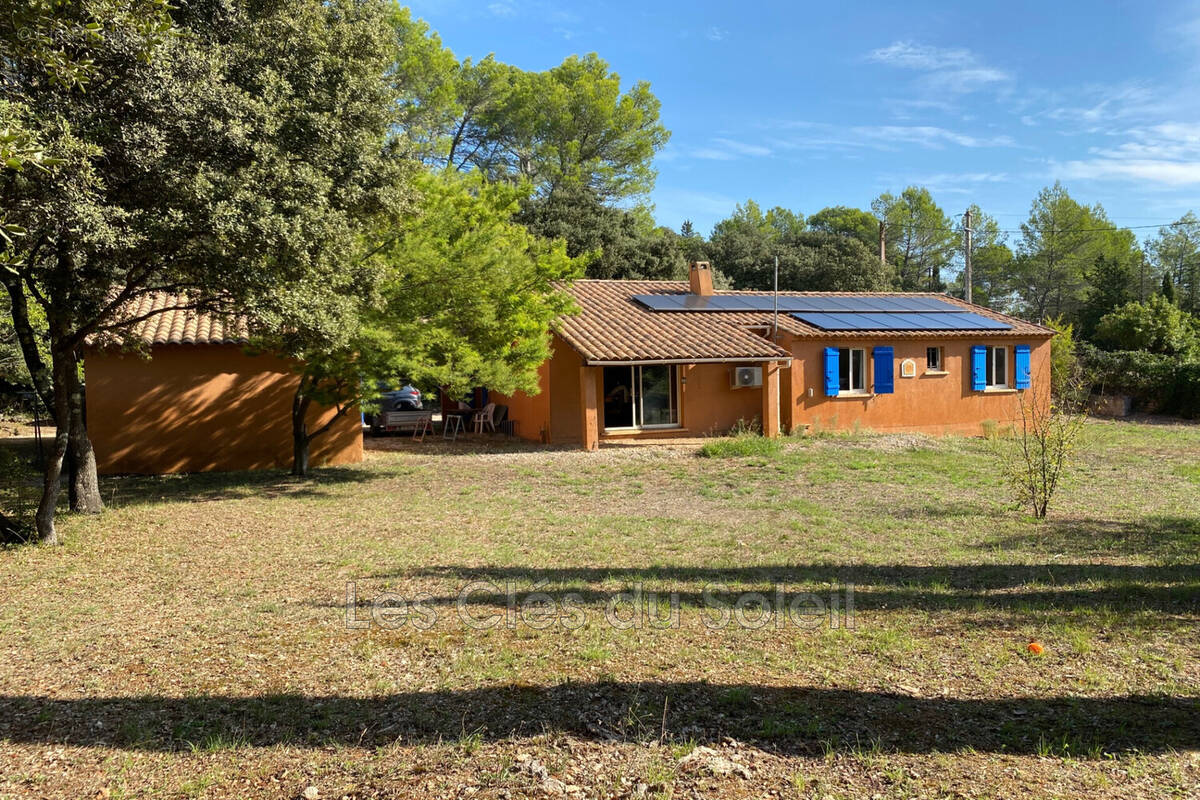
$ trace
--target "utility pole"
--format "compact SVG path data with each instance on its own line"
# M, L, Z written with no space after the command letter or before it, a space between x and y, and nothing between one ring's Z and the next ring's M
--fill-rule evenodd
M779 301L779 258L777 254L774 258L774 279L773 326L773 342L778 345L778 323Z
M879 254L881 264L886 264L886 230L884 220L880 219L879 224L878 238L879 244Z
M965 299L968 303L973 302L972 297L973 291L972 258L972 244L971 211L969 207L964 214L965 248L964 295Z

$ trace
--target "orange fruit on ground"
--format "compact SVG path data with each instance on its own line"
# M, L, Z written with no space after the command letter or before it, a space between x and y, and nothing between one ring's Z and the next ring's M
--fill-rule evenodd
M1030 653L1035 655L1039 655L1043 653L1044 649L1043 645L1038 642L1034 641L1035 642L1030 642L1027 648Z

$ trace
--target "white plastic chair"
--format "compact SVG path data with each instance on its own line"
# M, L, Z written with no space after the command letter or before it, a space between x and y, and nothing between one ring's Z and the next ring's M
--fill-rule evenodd
M481 434L486 426L490 431L494 433L496 429L494 423L495 403L489 402L481 411L477 412L474 418L474 427L476 433Z

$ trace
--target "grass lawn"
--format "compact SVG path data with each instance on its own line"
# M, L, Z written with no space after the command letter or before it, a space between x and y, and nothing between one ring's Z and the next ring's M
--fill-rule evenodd
M1009 504L984 441L896 435L790 440L778 451L622 448L582 454L499 443L386 440L360 467L319 470L311 481L276 474L196 475L105 480L107 511L97 518L63 518L64 546L0 550L0 797L1200 797L1200 425L1090 423L1080 466L1039 524ZM727 604L749 592L774 605L796 602L794 616L764 617L754 595L723 625Z

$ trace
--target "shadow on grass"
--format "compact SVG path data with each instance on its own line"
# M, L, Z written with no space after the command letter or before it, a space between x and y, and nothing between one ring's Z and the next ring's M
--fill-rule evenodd
M390 476L384 471L356 466L314 467L307 478L296 478L282 470L262 470L231 472L186 473L154 476L105 476L101 478L102 499L109 508L169 502L204 502L256 498L294 497L299 498L328 496L332 487L348 484L363 484Z
M1179 516L1153 515L1134 521L1114 521L1090 519L1067 519L1051 520L1033 527L1025 532L992 542L989 547L1004 550L1045 550L1078 554L1164 557L1181 556L1191 560L1200 550L1200 516Z
M760 590L779 584L787 593L810 592L819 595L853 586L853 603L856 610L892 609L951 610L1106 610L1117 613L1160 612L1183 615L1200 615L1200 564L1132 565L1072 563L925 566L909 565L780 565L720 568L669 566L631 567L566 567L562 568L435 566L375 574L369 580L408 578L437 578L452 584L452 592L426 599L427 604L449 606L462 602L475 606L506 607L511 587L519 604L532 591L545 593L559 604L570 597L572 604L604 605L618 593L640 583L666 601L666 595L674 593L683 607L708 608L706 590L729 603L729 593ZM365 606L373 600L360 587L358 603Z
M550 687L507 685L458 691L412 692L369 697L283 695L166 697L156 696L68 699L33 696L0 696L0 738L16 743L157 750L238 746L385 746L392 743L431 744L477 735L492 741L558 731L590 740L656 741L664 727L669 738L715 743L727 736L784 752L805 754L870 747L892 752L920 753L971 748L977 751L1091 757L1134 751L1147 753L1200 748L1200 699L1147 695L1107 697L1027 697L984 699L925 698L883 692L678 682L566 684Z

